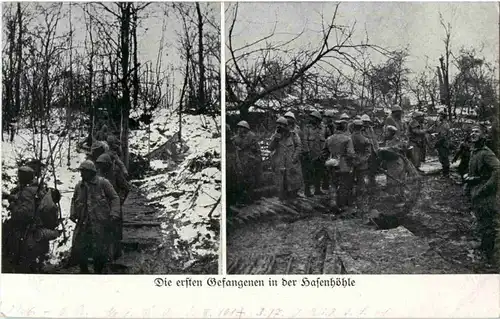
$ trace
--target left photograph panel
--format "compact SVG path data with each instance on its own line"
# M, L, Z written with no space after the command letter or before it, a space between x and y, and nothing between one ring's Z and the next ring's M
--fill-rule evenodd
M1 149L2 217L2 273L82 274L215 274L219 273L221 200L220 3L61 2L53 3L2 3L2 145Z

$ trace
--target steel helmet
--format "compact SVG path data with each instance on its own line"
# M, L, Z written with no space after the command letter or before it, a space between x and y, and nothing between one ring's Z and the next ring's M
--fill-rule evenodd
M320 120L322 119L321 115L318 111L315 111L311 112L310 116L314 117Z
M94 141L96 142L92 143L91 147L91 151L93 151L100 148L104 148L104 146L102 142L100 141Z
M365 122L371 122L371 121L370 117L366 114L364 114L361 116L361 120Z
M291 119L296 120L295 115L294 116L293 112L289 111L285 113L284 117L287 118L293 118Z
M21 166L20 168L19 166L18 172L22 173L26 173L29 174L34 175L34 171L31 167L27 166Z
M334 117L334 111L332 110L326 110L325 113L325 117Z
M340 120L349 120L350 118L346 113L342 113L340 117Z
M250 130L250 128L249 124L245 121L240 121L237 125L237 127L242 127L247 129Z
M82 162L79 168L79 170L86 170L90 171L97 172L97 170L94 163L90 160L84 160L86 161Z
M112 162L112 160L109 154L105 153L104 153L97 158L96 163L106 163L111 164Z
M356 115L355 118L355 120L361 120L361 116L360 115Z
M395 126L389 125L387 126L387 130L395 132L399 131L398 130Z
M276 122L278 124L288 125L288 122L286 118L284 117L279 117Z
M363 121L361 120L354 120L353 123L353 125L358 126L363 126Z
M401 112L402 110L402 108L398 105L394 105L391 110L393 112L399 112L397 111Z

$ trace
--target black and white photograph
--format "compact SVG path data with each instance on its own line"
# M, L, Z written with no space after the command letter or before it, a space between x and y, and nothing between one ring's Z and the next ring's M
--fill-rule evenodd
M221 65L221 3L212 2L3 2L2 7L2 129L1 167L2 203L2 273L33 274L218 274L220 265L220 223L222 210L220 69Z
M226 245L228 274L500 274L500 218L498 189L500 174L499 151L499 19L497 3L449 2L291 2L273 3L225 3L226 175Z

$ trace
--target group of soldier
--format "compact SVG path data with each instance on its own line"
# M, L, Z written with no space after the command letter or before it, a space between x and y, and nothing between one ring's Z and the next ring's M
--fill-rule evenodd
M71 202L70 219L76 224L73 236L69 264L78 264L82 273L89 273L89 259L93 264L94 273L105 273L107 265L121 256L122 223L123 217L122 206L129 192L129 186L127 181L128 173L122 159L120 141L104 126L96 133L87 159L78 167L82 178L75 187ZM20 273L38 273L42 271L43 263L49 250L49 241L61 236L61 231L56 229L61 219L57 217L60 194L57 190L48 188L43 182L42 166L39 161L35 161L38 165L30 163L18 168L18 186L9 194L3 194L4 198L9 199L9 209L12 217L3 224L3 251L4 267L9 267L11 272Z
M336 118L333 110L326 110L323 115L316 110L308 112L306 120L301 127L292 112L287 112L276 120L276 130L271 137L269 146L274 183L280 191L281 198L295 198L302 189L305 196L321 195L330 188L336 189L336 204L340 211L348 209L356 198L374 190L376 185L375 178L378 172L383 172L387 177L387 191L395 197L399 205L404 205L404 187L409 171L419 172L422 163L426 161L426 149L430 146L436 149L444 178L448 177L450 170L450 125L445 111L439 112L439 120L430 125L426 125L424 112L415 112L408 123L403 121L403 110L398 106L394 106L385 121L381 138L376 134L370 117L365 114L351 118L346 112ZM462 159L459 168L477 218L482 250L491 262L496 241L496 250L500 250L500 219L496 197L500 171L498 158L485 144L487 132L483 126L477 126L472 131L469 143L464 144L453 160ZM252 201L253 190L259 186L262 172L262 156L258 138L251 130L247 121L240 121L237 125L237 133L233 138L228 137L227 154L235 154L241 175L239 182L244 188L244 199ZM226 129L229 135L232 130L227 125ZM228 165L235 161L227 160Z

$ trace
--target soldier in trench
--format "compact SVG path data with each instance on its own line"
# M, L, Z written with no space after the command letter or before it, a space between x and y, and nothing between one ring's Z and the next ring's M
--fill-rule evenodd
M297 197L297 193L302 186L302 178L300 160L300 155L301 151L300 144L300 140L296 134L292 134L289 129L288 122L284 117L279 117L276 122L276 132L272 135L269 149L271 152L271 160L273 168L275 182L280 192L280 199L294 198Z
M415 167L419 170L421 163L425 161L426 139L427 130L425 129L423 124L424 116L423 112L415 112L413 118L410 122L408 129L408 135L410 144L413 148L412 149L412 161Z
M391 125L387 126L384 144L384 148L379 149L378 153L387 171L387 189L389 193L396 197L396 201L402 202L404 199L404 191L402 185L399 183L404 183L405 171L405 162L404 158L405 154L405 142L402 140L401 135L398 135L398 129L394 126Z
M353 175L356 182L356 195L357 197L366 191L366 184L365 179L369 174L369 160L371 153L372 146L370 139L362 135L363 124L363 120L355 120L353 123L353 132L351 136L352 141L356 156L353 169Z
M450 146L449 136L450 126L449 122L447 120L447 116L444 110L440 112L440 116L439 123L437 127L437 140L435 146L436 150L437 149L439 161L442 166L442 173L445 177L449 176L450 162L449 160Z
M325 113L324 117L325 137L325 142L331 136L335 133L335 126L334 111L332 110L326 110ZM330 188L332 172L332 168L330 167L325 167L325 168L322 180L322 189L326 191Z
M309 122L304 129L304 140L302 143L302 153L304 158L304 162L306 166L304 179L305 191L305 196L312 197L311 186L314 186L314 195L323 195L320 187L324 172L324 162L321 155L322 149L324 147L325 139L325 131L321 123L322 118L318 111L313 111L309 116Z
M260 185L262 166L262 158L261 149L256 135L251 130L249 124L245 121L240 121L237 125L237 135L232 140L234 144L243 169L241 172L242 173L242 177L244 196L244 202L250 203L254 199L255 189Z
M336 132L326 140L322 153L324 159L332 159L337 161L338 165L333 168L332 180L337 190L337 205L340 210L346 209L352 202L352 167L355 156L354 146L350 135L347 130L347 114L342 114L339 121L336 121Z
M109 154L105 153L100 155L96 162L97 170L98 174L96 175L106 178L110 182L120 198L120 218L119 222L111 226L113 230L112 234L114 239L111 244L113 255L113 259L118 259L122 254L121 241L123 238L123 204L129 192L129 186L120 168L115 165Z
M105 178L97 176L97 169L92 161L86 160L79 167L82 180L76 184L71 204L70 219L76 223L71 250L72 257L78 261L81 273L89 274L88 259L92 257L94 269L94 273L103 273L106 265L112 258L112 253L111 244L113 241L113 226L120 222L120 198L109 181Z
M478 221L478 226L477 231L481 239L480 249L484 254L488 262L492 263L497 262L497 267L500 267L500 240L499 236L500 228L500 214L498 204L498 186L500 175L500 162L492 150L485 145L486 141L486 135L482 127L477 126L472 129L471 137L472 147L468 173L466 180L466 189L470 195L472 206Z

